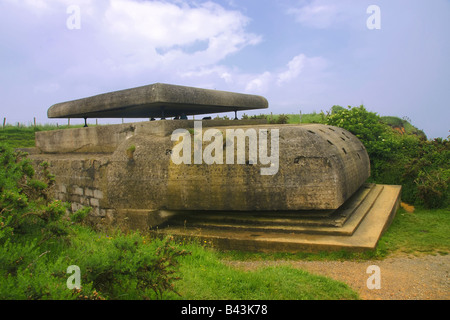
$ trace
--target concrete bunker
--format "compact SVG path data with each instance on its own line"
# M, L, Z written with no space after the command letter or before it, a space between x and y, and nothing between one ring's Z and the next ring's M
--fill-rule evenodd
M213 240L220 248L266 251L286 251L336 249L346 248L356 250L372 249L396 213L400 197L400 187L372 185L365 183L370 174L370 161L364 146L354 135L344 129L318 124L290 125L271 125L261 120L165 120L71 129L36 133L36 149L30 157L37 163L46 160L56 177L55 198L72 202L73 211L84 205L93 207L91 218L106 224L120 224L126 227L184 236L188 235ZM216 112L224 112L269 107L264 97L169 85L156 84L73 101L53 106L49 109L49 117L115 117L158 116L162 119L182 113L187 115ZM236 162L228 163L224 152L222 163L195 162L195 149L191 148L191 163L174 163L171 158L178 142L172 139L173 132L180 129L188 131L194 144L196 135L203 137L208 130L213 129L219 134L226 135L227 130L255 130L257 142L263 140L261 135L275 129L278 135L278 171L272 175L262 175L260 171L268 165L250 158L252 145L247 141L243 150L245 161L237 162L238 142L234 142ZM211 140L196 142L203 153L209 146ZM270 151L273 141L266 140Z

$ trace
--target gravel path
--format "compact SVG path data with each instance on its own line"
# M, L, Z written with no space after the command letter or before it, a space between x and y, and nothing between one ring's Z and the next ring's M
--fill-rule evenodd
M252 270L262 267L278 265L287 265L305 270L311 273L325 276L345 283L358 292L361 299L368 300L450 300L450 255L427 255L418 257L401 255L387 258L383 260L357 262L353 261L228 261L229 265L246 270ZM367 281L373 272L367 273L367 268L372 265L379 266L381 289L368 289Z

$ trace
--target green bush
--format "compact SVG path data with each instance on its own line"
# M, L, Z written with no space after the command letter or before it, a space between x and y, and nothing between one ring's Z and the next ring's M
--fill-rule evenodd
M338 105L334 105L331 109L331 114L335 114L341 111L345 111L345 108L341 106Z
M440 208L448 206L448 200L450 180L450 170L439 169L435 169L429 173L425 171L420 171L416 180L415 181L418 190L417 194L427 208Z
M370 181L377 183L392 184L401 184L403 188L402 193L402 199L410 204L422 205L428 208L443 208L448 207L450 164L450 145L447 140L439 139L428 141L420 134L400 134L394 131L387 123L391 125L404 125L407 121L394 117L380 117L375 113L367 111L363 106L344 109L334 105L331 115L325 118L325 124L341 127L349 131L359 138L365 146L371 162L371 176Z
M136 233L130 235L116 234L112 237L104 237L84 226L78 225L88 214L91 208L87 207L70 214L68 210L70 204L53 200L49 195L49 187L55 182L54 177L49 171L49 163L41 163L43 180L36 179L35 171L24 153L14 151L8 147L0 144L0 299L131 299L162 298L166 292L175 292L173 283L177 278L178 258L189 253L174 247L170 238L163 240L148 240ZM71 290L67 288L67 279L66 268L71 265L79 265L81 272L82 288Z
M280 114L276 120L276 122L274 123L281 124L285 124L289 123L289 115L284 114Z
M270 117L270 116L263 114L259 114L261 115L253 115L248 118L252 119L269 119Z
M397 117L391 116L384 116L380 118L382 122L387 124L393 127L404 127L406 121L401 119Z
M392 137L388 128L388 126L381 122L380 117L375 113L367 111L363 105L359 107L348 107L328 116L325 120L326 124L340 127L349 131L359 138L364 144L368 152L378 158L382 157L382 158L391 156L389 153L392 141L387 140Z

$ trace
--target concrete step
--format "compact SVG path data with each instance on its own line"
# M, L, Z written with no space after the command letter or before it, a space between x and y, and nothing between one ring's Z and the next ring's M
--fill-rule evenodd
M400 202L401 186L383 185L373 185L365 189L370 189L365 196L360 193L363 201L348 202L345 208L349 211L356 203L357 207L342 226L306 226L266 225L262 226L236 225L224 223L220 224L206 223L193 226L184 225L180 226L169 225L168 227L158 229L158 233L184 237L193 237L210 241L218 248L226 250L244 250L266 252L280 251L287 252L333 250L346 249L356 251L374 249L381 235L388 226L394 217Z
M208 213L193 213L189 215L185 214L174 215L166 224L172 226L182 226L190 228L230 230L241 231L264 232L298 233L319 234L351 235L365 216L382 191L383 187L372 184L364 186L341 207L337 210L325 213L321 212L316 217L312 211L300 212L294 212L262 213L254 212L248 213L244 212Z

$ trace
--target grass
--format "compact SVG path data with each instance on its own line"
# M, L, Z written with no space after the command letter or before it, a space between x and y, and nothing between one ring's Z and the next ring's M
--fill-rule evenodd
M288 117L288 122L286 122L290 124L309 123L320 123L324 118L325 114L324 114L313 112L314 113L306 114L302 114L300 120L300 114L285 114L283 115ZM266 117L269 122L272 121L277 122L280 116L280 114L260 114L260 115L256 117Z
M450 251L450 209L435 209L431 210L418 208L414 213L409 213L402 209L399 210L392 224L380 241L379 247L379 251L387 254L400 252L417 255L422 253L431 254L448 254Z
M50 130L65 129L69 127L67 125L63 126L58 126L50 124L44 124L46 125L28 126L22 126L20 127L16 126L8 125L0 129L0 143L4 143L11 147L16 148L29 148L35 146L35 132L42 131L48 131ZM82 127L84 125L71 125L70 128Z
M289 253L259 253L235 251L223 252L220 254L222 259L227 260L306 260L310 261L331 260L358 260L381 259L394 254L403 253L416 255L425 254L441 254L445 255L450 253L450 209L425 209L417 208L414 213L409 213L401 208L398 211L391 225L381 238L375 250L371 250L363 252L352 252L344 250L332 252L322 252L314 253L300 252L295 254Z
M323 116L319 113L313 112L314 113L306 114L302 114L301 117L301 123L300 120L300 114L289 114L289 124L308 123L319 123L323 120Z
M358 295L345 284L320 276L313 275L302 270L286 266L265 267L250 271L245 271L231 267L226 262L230 260L239 260L243 261L260 260L367 260L382 259L395 254L402 253L415 255L430 254L438 254L445 255L450 252L450 239L449 235L450 217L450 211L446 209L430 210L417 208L414 213L409 213L400 208L390 227L382 237L379 244L375 250L362 253L354 253L347 251L311 253L300 252L296 254L282 253L257 253L238 251L232 251L222 252L213 248L205 248L192 242L181 244L183 248L192 252L191 256L183 257L181 261L180 275L182 279L176 283L176 290L180 293L181 298L171 294L170 299L217 299L232 300L237 299L290 300L359 299Z
M180 266L178 275L181 279L175 282L175 289L180 295L170 292L165 293L162 299L207 300L339 300L359 299L359 295L345 284L322 276L314 275L302 270L287 266L263 267L249 272L228 265L227 260L350 260L381 259L396 253L421 254L448 254L450 249L449 226L450 218L449 209L431 210L417 209L413 214L400 209L390 227L381 239L376 251L362 253L340 252L302 253L293 254L281 253L268 254L245 252L222 252L213 248L203 246L195 240L174 243L174 246L192 253L179 258ZM68 248L59 244L43 248L42 251L50 251L48 255L42 258L49 266L49 271L75 264L74 258L81 255L87 250L93 254L103 252L109 241L114 241L116 235L109 233L95 232L80 226L71 238L72 247ZM118 298L123 299L134 299L138 296L136 292L129 292ZM142 236L142 240L151 245L153 238ZM52 260L59 264L52 265ZM69 261L66 257L72 257Z
M21 148L24 147L35 147L35 132L34 128L30 127L23 127L21 128L8 126L1 130L0 131L0 143L4 143L11 147Z
M88 294L90 299L95 298L88 293L95 289L101 297L113 300L137 300L147 297L156 298L149 288L145 293L136 289L136 279L132 276L125 276L115 273L102 280L97 281L97 285L86 280L90 272L97 273L101 271L107 275L113 261L126 270L133 267L131 261L123 260L132 248L139 248L137 252L149 254L161 245L161 240L133 232L126 234L111 231L108 233L96 232L85 226L72 226L69 237L65 240L54 239L35 246L38 239L33 236L15 238L14 253L5 254L0 260L12 276L6 276L0 267L0 299L52 299L65 300L74 298L74 292L66 287L66 281L69 276L65 269L70 265L79 265L81 272L81 284L84 294ZM189 251L190 255L178 257L179 269L176 275L181 279L174 282L176 292L166 291L160 298L167 300L342 300L359 299L359 295L345 284L322 276L316 276L302 270L284 266L265 268L247 272L226 265L215 250L201 246L198 242L193 241L182 244L171 243L173 247ZM103 285L126 288L126 290L114 290L113 294L103 291ZM3 253L7 252L14 246L3 248ZM124 250L120 256L119 250Z
M175 286L181 297L171 296L177 298L195 300L238 300L242 299L249 300L301 300L358 299L358 295L345 284L320 276L313 275L302 270L284 266L262 268L255 271L244 271L228 266L221 260L218 252L209 248L204 248L197 245L189 244L185 248L191 251L192 255L182 258L180 271L182 279Z

